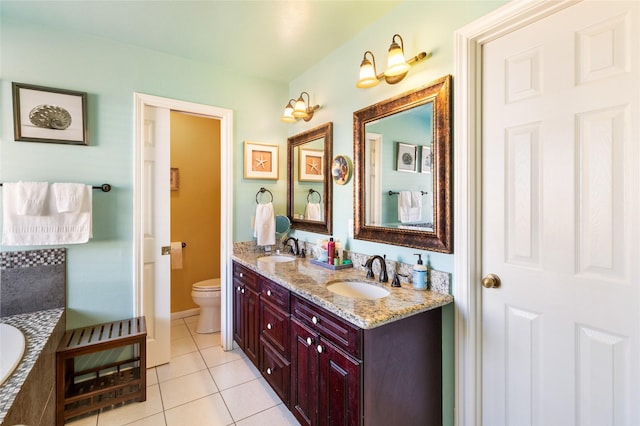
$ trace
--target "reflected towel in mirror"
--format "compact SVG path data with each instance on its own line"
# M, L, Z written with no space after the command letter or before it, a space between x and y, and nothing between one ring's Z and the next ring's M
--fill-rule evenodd
M410 222L418 222L422 220L421 216L422 212L422 195L420 191L400 191L398 197L398 218L401 223Z
M322 221L321 206L319 203L307 203L304 216L306 220Z

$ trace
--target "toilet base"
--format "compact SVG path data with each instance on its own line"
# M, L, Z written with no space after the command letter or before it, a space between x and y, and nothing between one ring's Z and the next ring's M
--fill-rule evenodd
M218 332L220 331L220 317L215 315L217 310L212 307L208 308L200 308L200 314L199 319L196 327L195 332L199 334L208 334Z

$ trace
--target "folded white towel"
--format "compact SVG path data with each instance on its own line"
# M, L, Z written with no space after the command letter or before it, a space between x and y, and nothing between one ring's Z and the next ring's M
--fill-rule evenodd
M275 245L275 218L273 205L270 201L269 203L257 204L254 229L254 236L257 240L256 244L260 246Z
M398 220L403 223L410 222L418 222L422 220L422 195L420 191L400 191L398 198Z
M15 207L17 215L22 215L37 216L41 214L47 197L48 189L48 182L23 182L21 181L15 184L7 183L11 189L16 191ZM14 184L16 187L11 188Z
M74 212L79 210L82 205L86 185L75 183L53 183L52 186L54 196L58 212Z
M305 211L305 219L310 220L317 221L321 221L322 219L321 205L318 203L307 203Z
M37 216L19 215L17 211L17 193L15 186L4 183L3 188L3 221L2 244L7 245L28 246L70 244L86 243L92 235L92 186L84 185L84 192L82 204L77 212L58 212L54 197L46 197L47 201L43 207L41 215Z

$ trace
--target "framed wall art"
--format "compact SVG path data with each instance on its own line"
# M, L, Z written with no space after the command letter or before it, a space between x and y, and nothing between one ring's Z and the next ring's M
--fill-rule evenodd
M299 181L305 181L320 182L324 181L324 150L319 149L301 148L299 150Z
M244 178L249 179L259 179L278 180L278 145L274 145L245 141L244 144Z
M432 173L432 153L431 146L421 146L421 173Z
M351 160L346 156L342 155L338 155L333 159L332 170L332 175L334 183L341 185L345 185L349 180L351 176L353 167Z
M14 135L16 141L68 144L81 145L88 145L87 112L87 93L32 85L12 82L14 121Z
M417 172L417 164L416 160L417 154L417 146L405 143L397 142L397 164L396 171Z

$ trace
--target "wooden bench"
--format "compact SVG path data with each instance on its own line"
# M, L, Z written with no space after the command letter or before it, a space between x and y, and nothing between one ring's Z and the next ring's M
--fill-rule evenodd
M70 330L64 334L56 353L56 425L62 426L67 419L91 412L101 408L131 401L146 401L146 326L144 316ZM76 372L74 362L76 357L124 347L134 345L132 355L125 360L117 361Z

